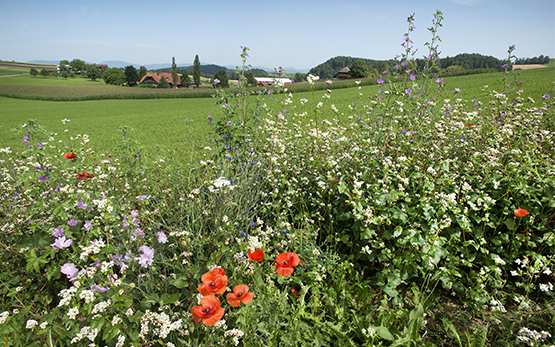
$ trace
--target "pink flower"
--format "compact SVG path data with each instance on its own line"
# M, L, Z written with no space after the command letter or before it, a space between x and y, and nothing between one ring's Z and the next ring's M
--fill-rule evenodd
M66 236L62 236L62 237L57 238L53 244L51 244L49 245L53 247L53 251L57 251L55 250L66 248L70 246L73 242L71 239L66 240Z

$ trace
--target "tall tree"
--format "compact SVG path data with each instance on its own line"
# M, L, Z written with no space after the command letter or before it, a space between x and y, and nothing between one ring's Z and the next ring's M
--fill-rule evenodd
M365 78L368 76L369 70L368 72L368 67L364 61L362 60L357 60L349 67L350 71L350 77L355 78Z
M126 81L129 87L130 86L134 86L140 81L139 76L137 70L134 66L130 65L125 67L124 72Z
M102 77L102 73L101 73L99 68L95 65L97 64L93 64L91 65L87 65L86 67L87 73L87 77L94 81L101 78Z
M195 58L194 62L193 79L197 88L201 87L200 86L201 71L200 66L200 61L198 55L196 55Z
M245 74L246 79L247 77L247 85L256 86L258 85L258 83L255 78L254 74L250 71L247 71Z
M117 68L110 68L104 72L102 77L105 83L108 84L121 86L122 85L126 82L126 76L123 71Z
M223 88L227 88L229 87L229 83L227 74L225 70L224 69L220 69L220 71L215 74L214 77L214 82L217 87ZM216 80L218 81L216 84Z
M175 62L175 58L173 56L172 58L172 71L171 69L172 82L175 88L177 88L178 84L178 79L177 66Z
M75 58L68 64L70 65L73 72L80 73L85 67L85 62L82 60Z
M191 81L189 75L189 69L188 71L186 68L181 77L181 83L182 87L190 88L190 83Z
M139 75L139 79L141 79L146 75L147 75L148 72L146 67L144 66L140 66L138 73Z

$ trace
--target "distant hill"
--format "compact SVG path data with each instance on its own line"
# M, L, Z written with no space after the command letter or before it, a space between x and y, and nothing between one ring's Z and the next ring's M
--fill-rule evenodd
M388 60L377 60L339 56L330 59L314 68L310 69L310 73L318 76L321 78L332 78L337 72L345 67L351 66L356 60L360 60L364 61L370 70L376 69L380 74L384 70L393 68L398 62L392 59ZM474 53L470 54L464 53L451 57L439 58L439 68L446 69L452 66L465 70L489 69L500 70L502 69L503 62L497 58ZM418 68L421 69L426 65L424 59L414 59Z

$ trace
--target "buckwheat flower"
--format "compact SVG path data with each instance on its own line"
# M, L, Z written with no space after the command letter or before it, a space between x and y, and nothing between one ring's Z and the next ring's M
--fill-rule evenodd
M78 224L78 220L72 219L71 218L68 222L68 225L71 226L76 226Z
M0 325L5 323L8 317L9 317L9 312L7 311L3 311L5 312L0 313Z
M45 322L41 323L39 327L41 328L39 329L45 330L48 324L48 323L47 321L43 321Z
M135 258L135 261L138 261L140 265L144 268L146 268L151 265L153 261L154 249L147 246L141 246L139 249L142 253L139 258Z
M34 320L31 319L27 321L26 325L26 329L32 329L39 324L38 323L36 320Z
M63 228L55 228L55 230L56 231L52 232L52 236L57 237L59 237L63 235L65 231L64 230Z
M544 292L553 291L554 285L550 283L546 284L541 284L539 285L539 289Z
M167 237L165 233L161 231L155 234L157 236L159 244L160 243L166 243L167 241Z
M68 311L67 315L69 318L70 319L74 320L79 312L79 309L77 307L73 307Z

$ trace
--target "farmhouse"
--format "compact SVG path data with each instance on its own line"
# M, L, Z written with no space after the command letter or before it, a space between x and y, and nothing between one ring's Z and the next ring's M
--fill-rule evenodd
M143 77L140 81L141 84L149 84L158 85L161 79L161 77L163 77L167 80L170 85L171 88L174 88L174 82L171 73L151 73L144 76ZM181 87L181 81L179 76L178 75L177 87ZM195 83L193 82L190 84L192 85Z
M258 86L262 87L263 86L268 86L272 85L278 81L283 84L291 84L292 82L290 79L286 78L277 78L259 77L255 77L255 79L258 83Z
M349 67L344 67L344 68L338 71L334 76L334 78L341 79L345 79L349 77L350 71Z

